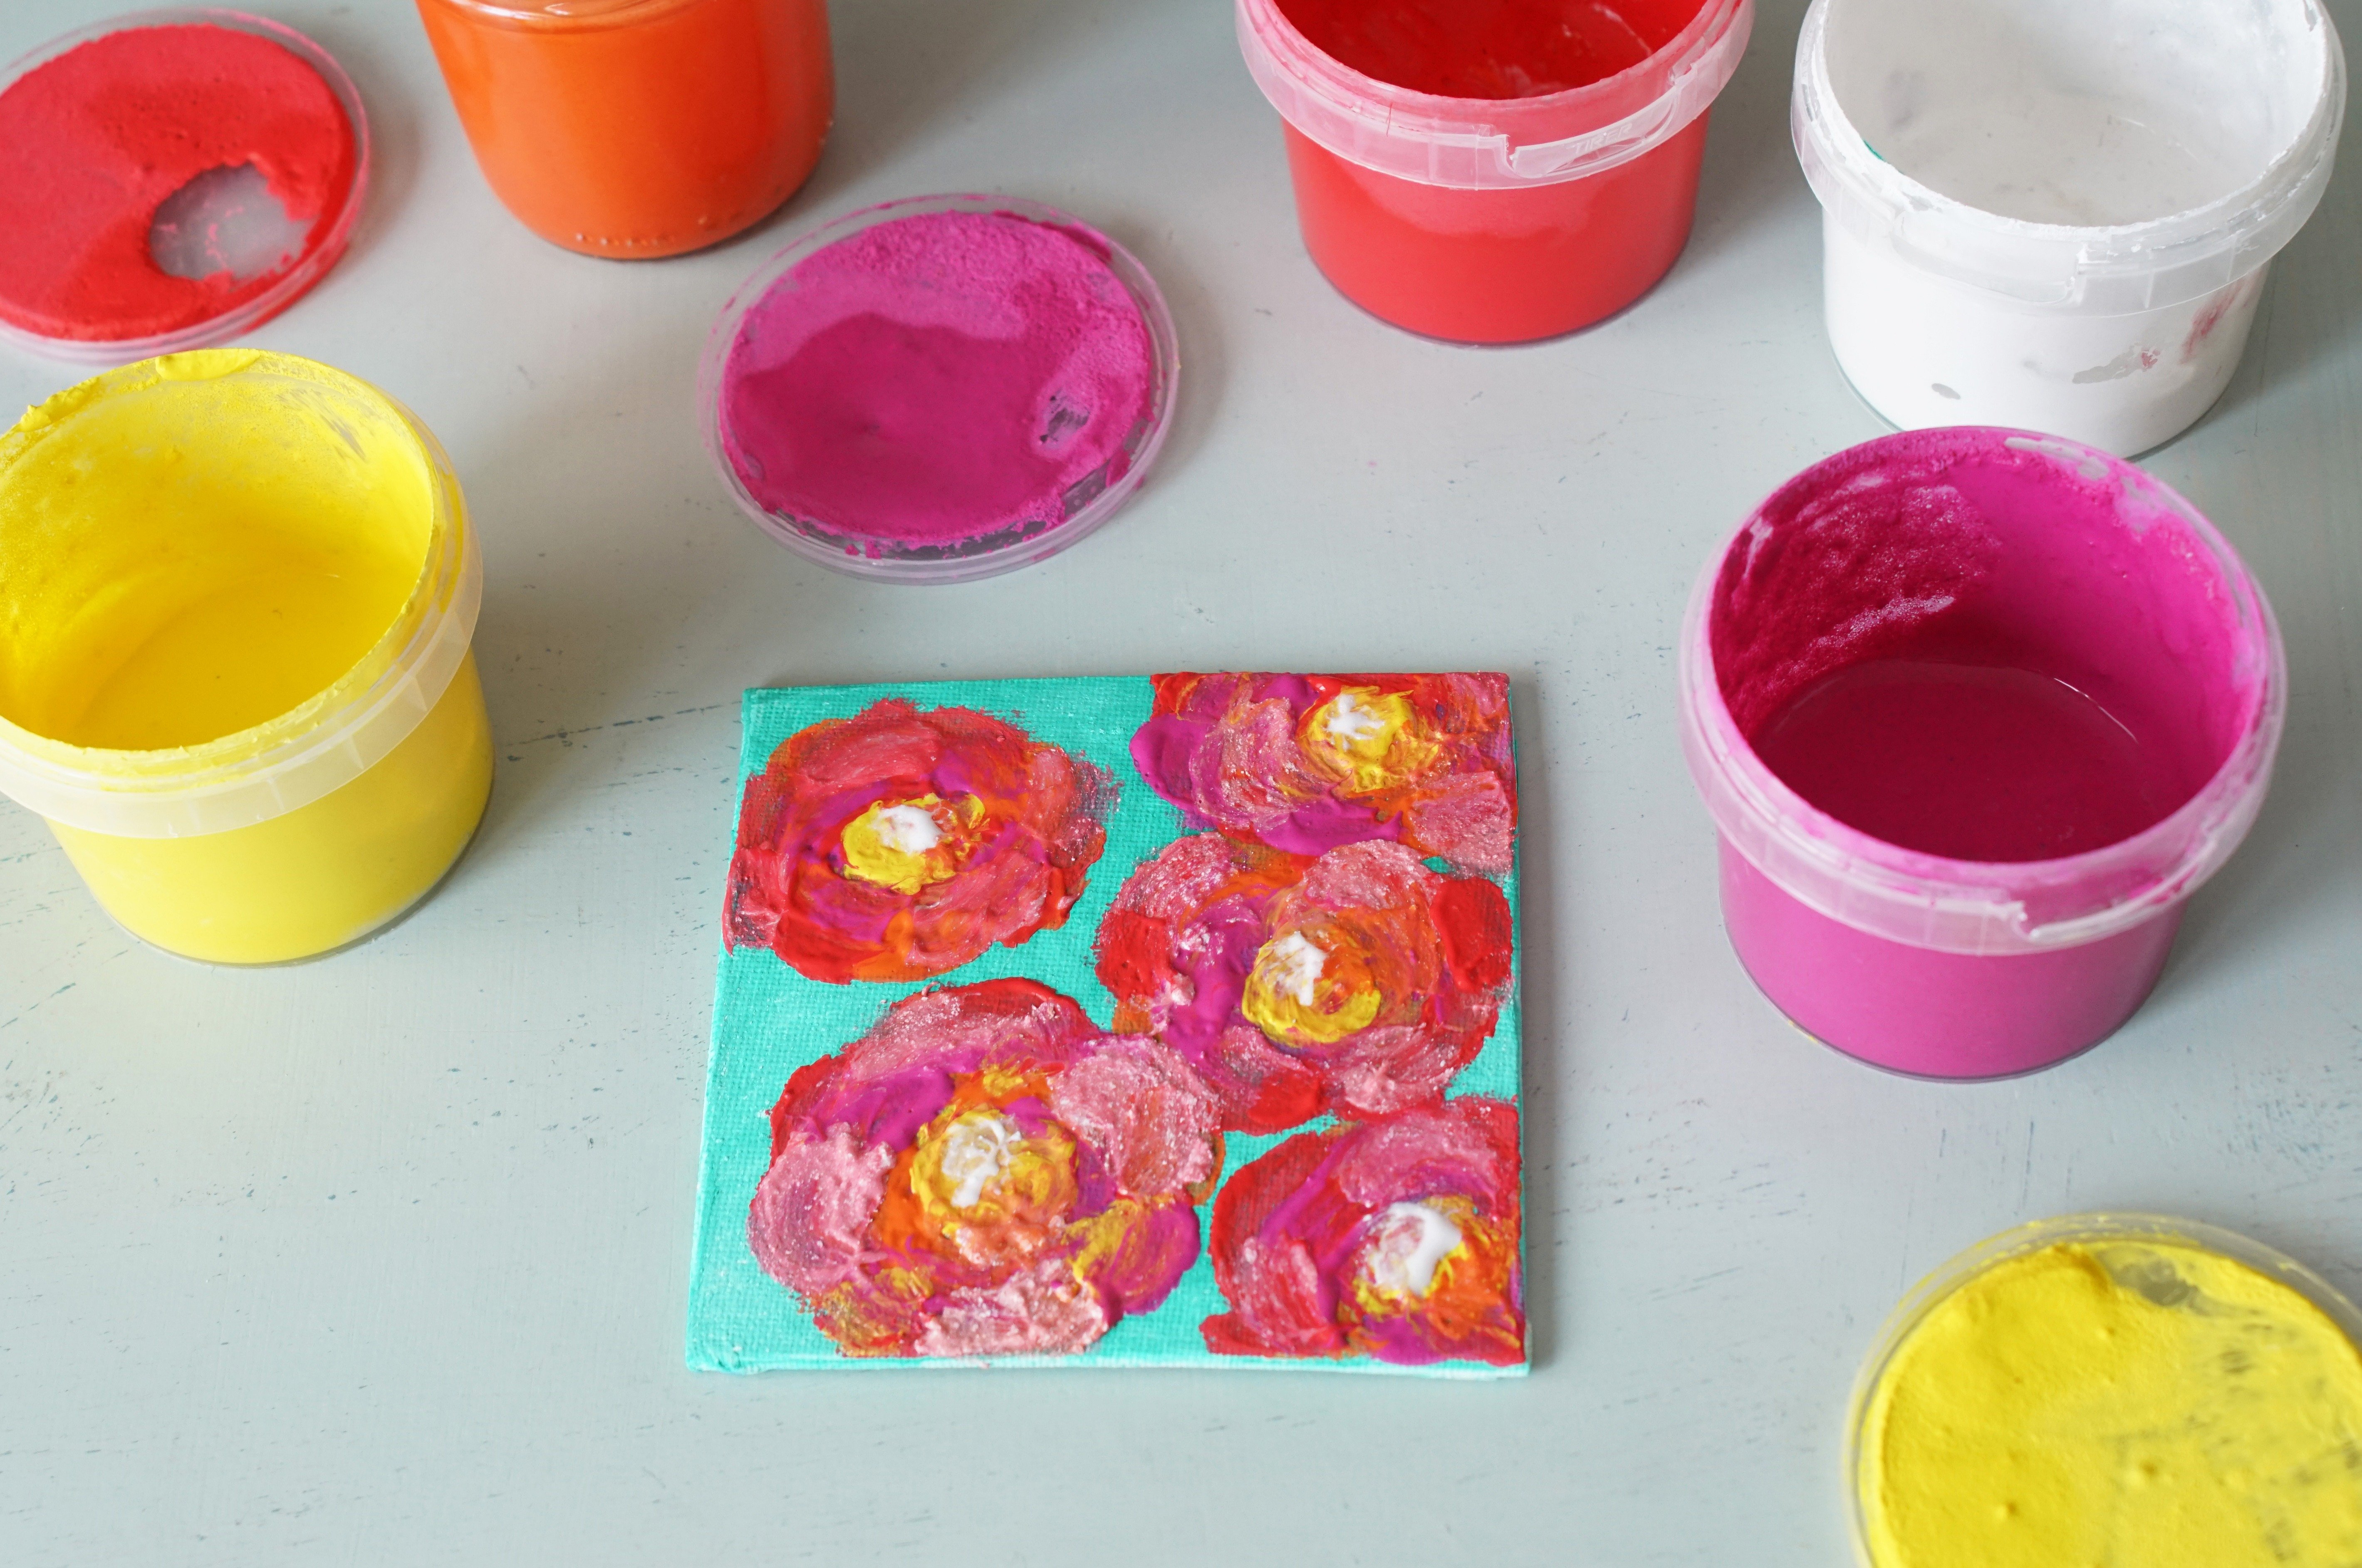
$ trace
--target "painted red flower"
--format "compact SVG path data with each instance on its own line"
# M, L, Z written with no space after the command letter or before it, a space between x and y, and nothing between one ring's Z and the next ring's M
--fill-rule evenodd
M1199 1253L1198 1202L1218 1179L1221 1155L1215 1098L1187 1065L1153 1040L1104 1034L1074 1001L1030 980L1006 979L923 992L896 1003L861 1040L794 1073L772 1112L772 1160L749 1205L748 1241L763 1269L802 1297L820 1329L852 1356L978 1356L1079 1352L1127 1313L1150 1311L1163 1300Z
M1101 817L1113 786L1102 771L995 718L958 707L921 712L906 701L889 698L851 719L821 722L787 739L746 788L725 901L724 932L730 946L766 945L800 972L820 981L907 981L931 977L974 959L996 943L1015 946L1040 931L1062 926L1105 842Z
M1214 1353L1267 1357L1369 1357L1407 1365L1462 1359L1511 1366L1526 1360L1520 1251L1520 1167L1518 1111L1508 1101L1465 1097L1383 1120L1297 1135L1237 1172L1215 1199L1209 1248L1217 1282L1232 1309L1201 1325L1206 1345Z
M1496 1025L1511 972L1511 922L1506 898L1488 878L1447 877L1429 869L1408 847L1385 841L1348 845L1310 859L1212 834L1175 841L1127 879L1100 927L1098 975L1118 1000L1117 1029L1154 1034L1198 1070L1221 1099L1225 1127L1262 1134L1287 1130L1323 1111L1371 1117L1440 1099L1451 1081L1477 1054Z
M1507 678L1497 674L1343 675L1186 674L1158 675L1153 715L1134 735L1131 749L1138 769L1158 793L1181 809L1191 823L1294 854L1317 855L1340 845L1378 839L1396 841L1466 870L1505 875L1512 867L1517 815Z

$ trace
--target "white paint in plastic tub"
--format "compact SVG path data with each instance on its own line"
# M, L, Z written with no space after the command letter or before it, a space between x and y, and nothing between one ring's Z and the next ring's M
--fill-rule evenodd
M2224 392L2242 354L2269 261L2312 215L2328 181L2346 94L2343 49L2319 0L1813 0L1799 41L1791 123L1797 152L1824 211L1826 314L1832 347L1846 375L1877 412L1904 428L1984 423L2050 431L2125 456L2159 445L2195 423Z

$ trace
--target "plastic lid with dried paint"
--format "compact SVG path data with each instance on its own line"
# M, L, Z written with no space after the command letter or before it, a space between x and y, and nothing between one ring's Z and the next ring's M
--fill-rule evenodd
M346 249L363 200L370 155L366 116L350 81L326 50L284 25L230 10L190 7L137 13L58 38L15 63L0 87L0 336L54 357L88 363L119 362L224 342L261 325L315 285Z

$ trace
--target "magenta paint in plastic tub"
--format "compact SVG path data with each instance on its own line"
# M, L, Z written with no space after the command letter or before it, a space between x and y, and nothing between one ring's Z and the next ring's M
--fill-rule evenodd
M734 500L766 532L798 554L848 573L902 582L950 582L989 576L1043 560L1094 532L1131 498L1160 450L1171 420L1180 366L1173 324L1154 281L1125 249L1076 218L1043 204L989 195L939 195L888 203L833 221L787 247L734 293L712 331L701 362L699 397L708 451Z
M2161 972L2189 895L2230 857L2260 811L2285 716L2286 668L2280 636L2263 592L2214 527L2177 493L2117 458L2063 438L1991 427L1953 427L1894 435L1843 451L1793 479L1755 511L1702 575L1683 632L1680 697L1684 753L1721 837L1721 892L1727 929L1743 966L1774 1004L1812 1036L1893 1070L1948 1079L2003 1077L2051 1066L2105 1038L2137 1010Z

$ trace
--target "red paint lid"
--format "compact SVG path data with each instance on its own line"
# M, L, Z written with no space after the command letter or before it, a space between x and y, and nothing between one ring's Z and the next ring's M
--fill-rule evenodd
M91 363L118 362L224 342L261 326L316 283L345 252L363 200L370 158L366 116L351 81L330 55L298 31L272 20L217 7L177 7L127 15L58 38L14 63L0 79L0 336L54 357Z

